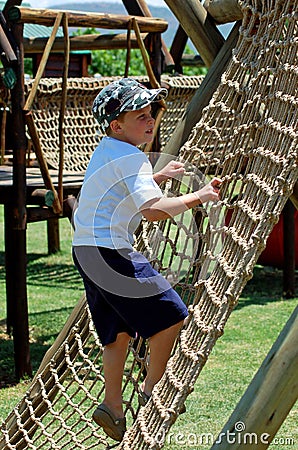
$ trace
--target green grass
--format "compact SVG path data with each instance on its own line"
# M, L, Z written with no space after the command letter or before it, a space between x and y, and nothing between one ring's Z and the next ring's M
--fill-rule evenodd
M197 448L204 449L209 449L212 445L203 445L208 438L208 433L216 438L234 409L287 320L297 304L297 299L282 300L276 291L269 294L253 288L256 283L256 279L245 291L238 307L232 314L226 327L224 336L218 341L212 353L195 386L195 391L187 400L187 414L179 417L167 439L168 444L164 447L168 450L185 450ZM297 415L297 404L290 413L276 437L280 443L271 446L281 450L298 448ZM267 273L263 269L258 269L256 275L263 282L268 278L276 278L281 282L281 273ZM283 445L285 438L290 438L290 443L294 441L295 445Z
M282 299L282 275L281 271L256 266L254 278L247 285L236 308L228 322L224 335L217 343L195 386L195 390L186 401L187 413L179 417L166 439L166 450L208 449L211 445L206 442L209 433L215 438L224 425L292 312L297 304L297 298L286 300ZM28 295L32 369L36 371L45 352L54 341L73 307L79 299L83 290L82 282L73 265L71 257L71 244L72 232L69 222L65 219L60 220L61 250L57 255L47 256L46 226L44 222L28 225ZM5 277L3 231L3 215L1 207L0 216L0 381L0 419L4 419L28 388L29 379L15 384L13 373L13 342L6 334ZM277 435L278 443L272 444L272 448L292 450L298 447L297 418L297 406L294 407ZM287 439L293 440L295 444L287 443Z
M71 250L72 229L67 219L60 219L61 251L55 255L47 256L46 222L28 224L27 239L28 264L27 269L27 290L29 310L29 321L31 346L30 350L33 370L36 371L45 352L55 340L71 311L83 292L82 282L72 261ZM0 218L0 321L0 337L1 341L0 352L0 386L4 387L14 382L13 355L13 341L6 336L6 304L5 283L3 214L1 207ZM4 416L0 406L0 418Z

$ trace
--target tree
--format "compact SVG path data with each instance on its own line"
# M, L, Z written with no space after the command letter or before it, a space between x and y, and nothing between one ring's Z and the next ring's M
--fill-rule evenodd
M102 76L123 76L125 72L127 53L127 51L123 49L113 49L111 50L93 50L91 53L91 63L88 69L90 75L100 74ZM136 49L132 49L130 54L129 75L146 75L146 70L142 58L140 50ZM93 28L86 28L85 30L77 29L72 35L99 34L97 30Z
M91 75L99 74L103 76L123 76L125 72L126 60L127 51L119 48L119 50L106 50L92 51L91 64L89 67L90 76ZM143 61L142 56L140 51L136 49L132 49L131 51L129 69L129 75L133 76L142 75L146 75L146 70Z

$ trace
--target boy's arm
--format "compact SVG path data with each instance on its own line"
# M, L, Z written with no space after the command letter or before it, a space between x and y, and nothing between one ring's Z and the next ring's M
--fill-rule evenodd
M143 205L141 209L141 212L148 221L152 221L163 220L177 215L189 209L209 201L217 202L220 198L219 193L221 182L220 178L215 178L201 189L197 191L177 197L168 198L164 197L150 200Z

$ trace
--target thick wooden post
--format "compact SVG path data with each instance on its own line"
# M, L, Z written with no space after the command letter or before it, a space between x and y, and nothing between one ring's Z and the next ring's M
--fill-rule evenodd
M251 444L251 448L258 449L264 449L268 447L297 399L298 393L297 375L298 371L298 308L297 306L292 315L255 376L227 423L210 450L231 450L242 449Z
M48 250L48 254L54 254L60 251L60 247L59 226L59 219L57 218L52 218L47 220L47 232Z
M17 71L17 81L15 87L11 92L12 114L13 170L13 192L10 212L10 216L7 222L11 224L11 229L6 231L6 237L11 240L13 244L8 247L15 252L9 256L9 263L6 269L9 273L8 278L13 280L13 285L9 288L7 301L9 305L8 309L13 312L13 321L12 319L15 360L15 372L18 379L26 375L31 376L32 372L30 363L29 336L28 309L26 283L26 173L26 145L25 124L23 111L24 99L23 44L22 46L23 24L17 24L11 28L15 39L19 49L19 54L18 63L15 70Z
M13 221L12 206L10 202L4 204L4 213L5 251L6 285L6 297L7 301L6 308L6 330L7 334L11 335L13 330L14 312L13 297L14 299L14 283L13 262L15 250L14 249L14 241L11 237L13 226Z
M239 4L238 0L205 0L204 7L209 13L215 21L216 23L220 24L233 22L238 20L242 20L242 16L243 16L241 8Z
M165 1L176 17L192 41L207 67L210 67L224 42L224 39L218 30L212 18L208 15L206 10L200 2L196 0L184 0L182 4L174 0L165 0Z

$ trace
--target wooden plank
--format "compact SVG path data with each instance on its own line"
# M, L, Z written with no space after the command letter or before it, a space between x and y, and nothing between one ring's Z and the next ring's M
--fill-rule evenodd
M44 186L49 190L53 191L54 196L53 209L55 213L60 214L62 211L62 207L60 203L58 195L54 187L49 170L48 169L47 163L44 157L40 143L37 129L33 120L32 113L28 112L25 116L26 121L28 128L29 133L32 140L42 176L44 181Z
M9 19L12 21L19 21L23 23L29 23L49 26L53 26L57 15L61 12L65 13L68 18L68 23L70 27L74 26L79 27L95 28L118 29L127 29L133 16L129 16L110 14L73 11L60 11L52 9L38 9L15 6L9 9ZM141 32L162 32L166 31L168 24L164 19L157 18L135 17Z
M40 206L41 207L35 206L31 206L27 208L27 212L28 218L27 222L30 223L42 221L47 221L50 219L55 219L60 217L55 214L51 209Z
M298 393L297 375L298 371L298 306L293 313L246 391L216 441L210 450L233 450L246 448L247 444L252 443L251 448L258 449L264 449L268 447L297 399Z
M61 106L60 104L58 129L59 133L59 160L58 183L58 187L57 192L60 204L62 210L63 196L63 180L64 158L64 119L66 107L67 97L67 85L69 65L70 47L69 41L68 24L68 19L66 14L63 14L62 22L65 45L64 50L64 61L62 79Z
M179 22L186 32L204 61L207 67L211 66L224 42L224 39L214 23L212 18L208 15L206 10L201 3L196 0L183 0L183 7L181 7L181 3L174 0L164 0L177 18Z
M122 34L100 35L92 34L92 35L70 36L70 51L95 50L127 49L127 35L123 33ZM25 54L30 54L43 52L48 38L24 38L24 48ZM64 37L56 37L51 50L51 53L56 52L63 52L64 46ZM137 39L133 33L130 40L131 42L131 48L135 49L138 48ZM146 39L147 33L141 33L142 40Z
M207 11L212 17L217 24L222 24L242 20L243 14L238 0L205 0L204 7Z
M239 36L239 32L240 22L237 22L224 45L220 51L208 73L187 108L186 112L177 126L169 141L165 147L163 153L174 155L177 155L181 147L187 140L191 130L195 124L199 121L204 107L207 106L213 94L220 82L221 76L230 60L233 48L235 47ZM163 161L157 163L156 170L160 169Z
M61 22L63 15L61 12L56 17L55 21L51 35L48 40L42 56L35 78L34 83L27 98L24 108L25 112L30 110L36 94L39 83L45 69L46 65L50 52Z
M135 18L133 18L132 21L132 26L134 30L136 35L143 60L149 79L152 88L158 88L161 86L160 85L156 79L152 66L151 66L149 58L144 44L141 38L140 30L139 29L138 24ZM165 108L165 102L164 100L160 100L159 102L161 106Z
M35 189L40 188L44 188L45 186L39 167L27 167L26 171L27 191L31 193ZM84 172L65 172L63 180L64 184L64 187L70 186L76 188L80 188L83 181L84 176ZM0 189L12 188L12 166L0 166ZM53 169L48 169L54 186L57 186L58 180L58 174L57 170ZM12 198L8 198L9 201Z

